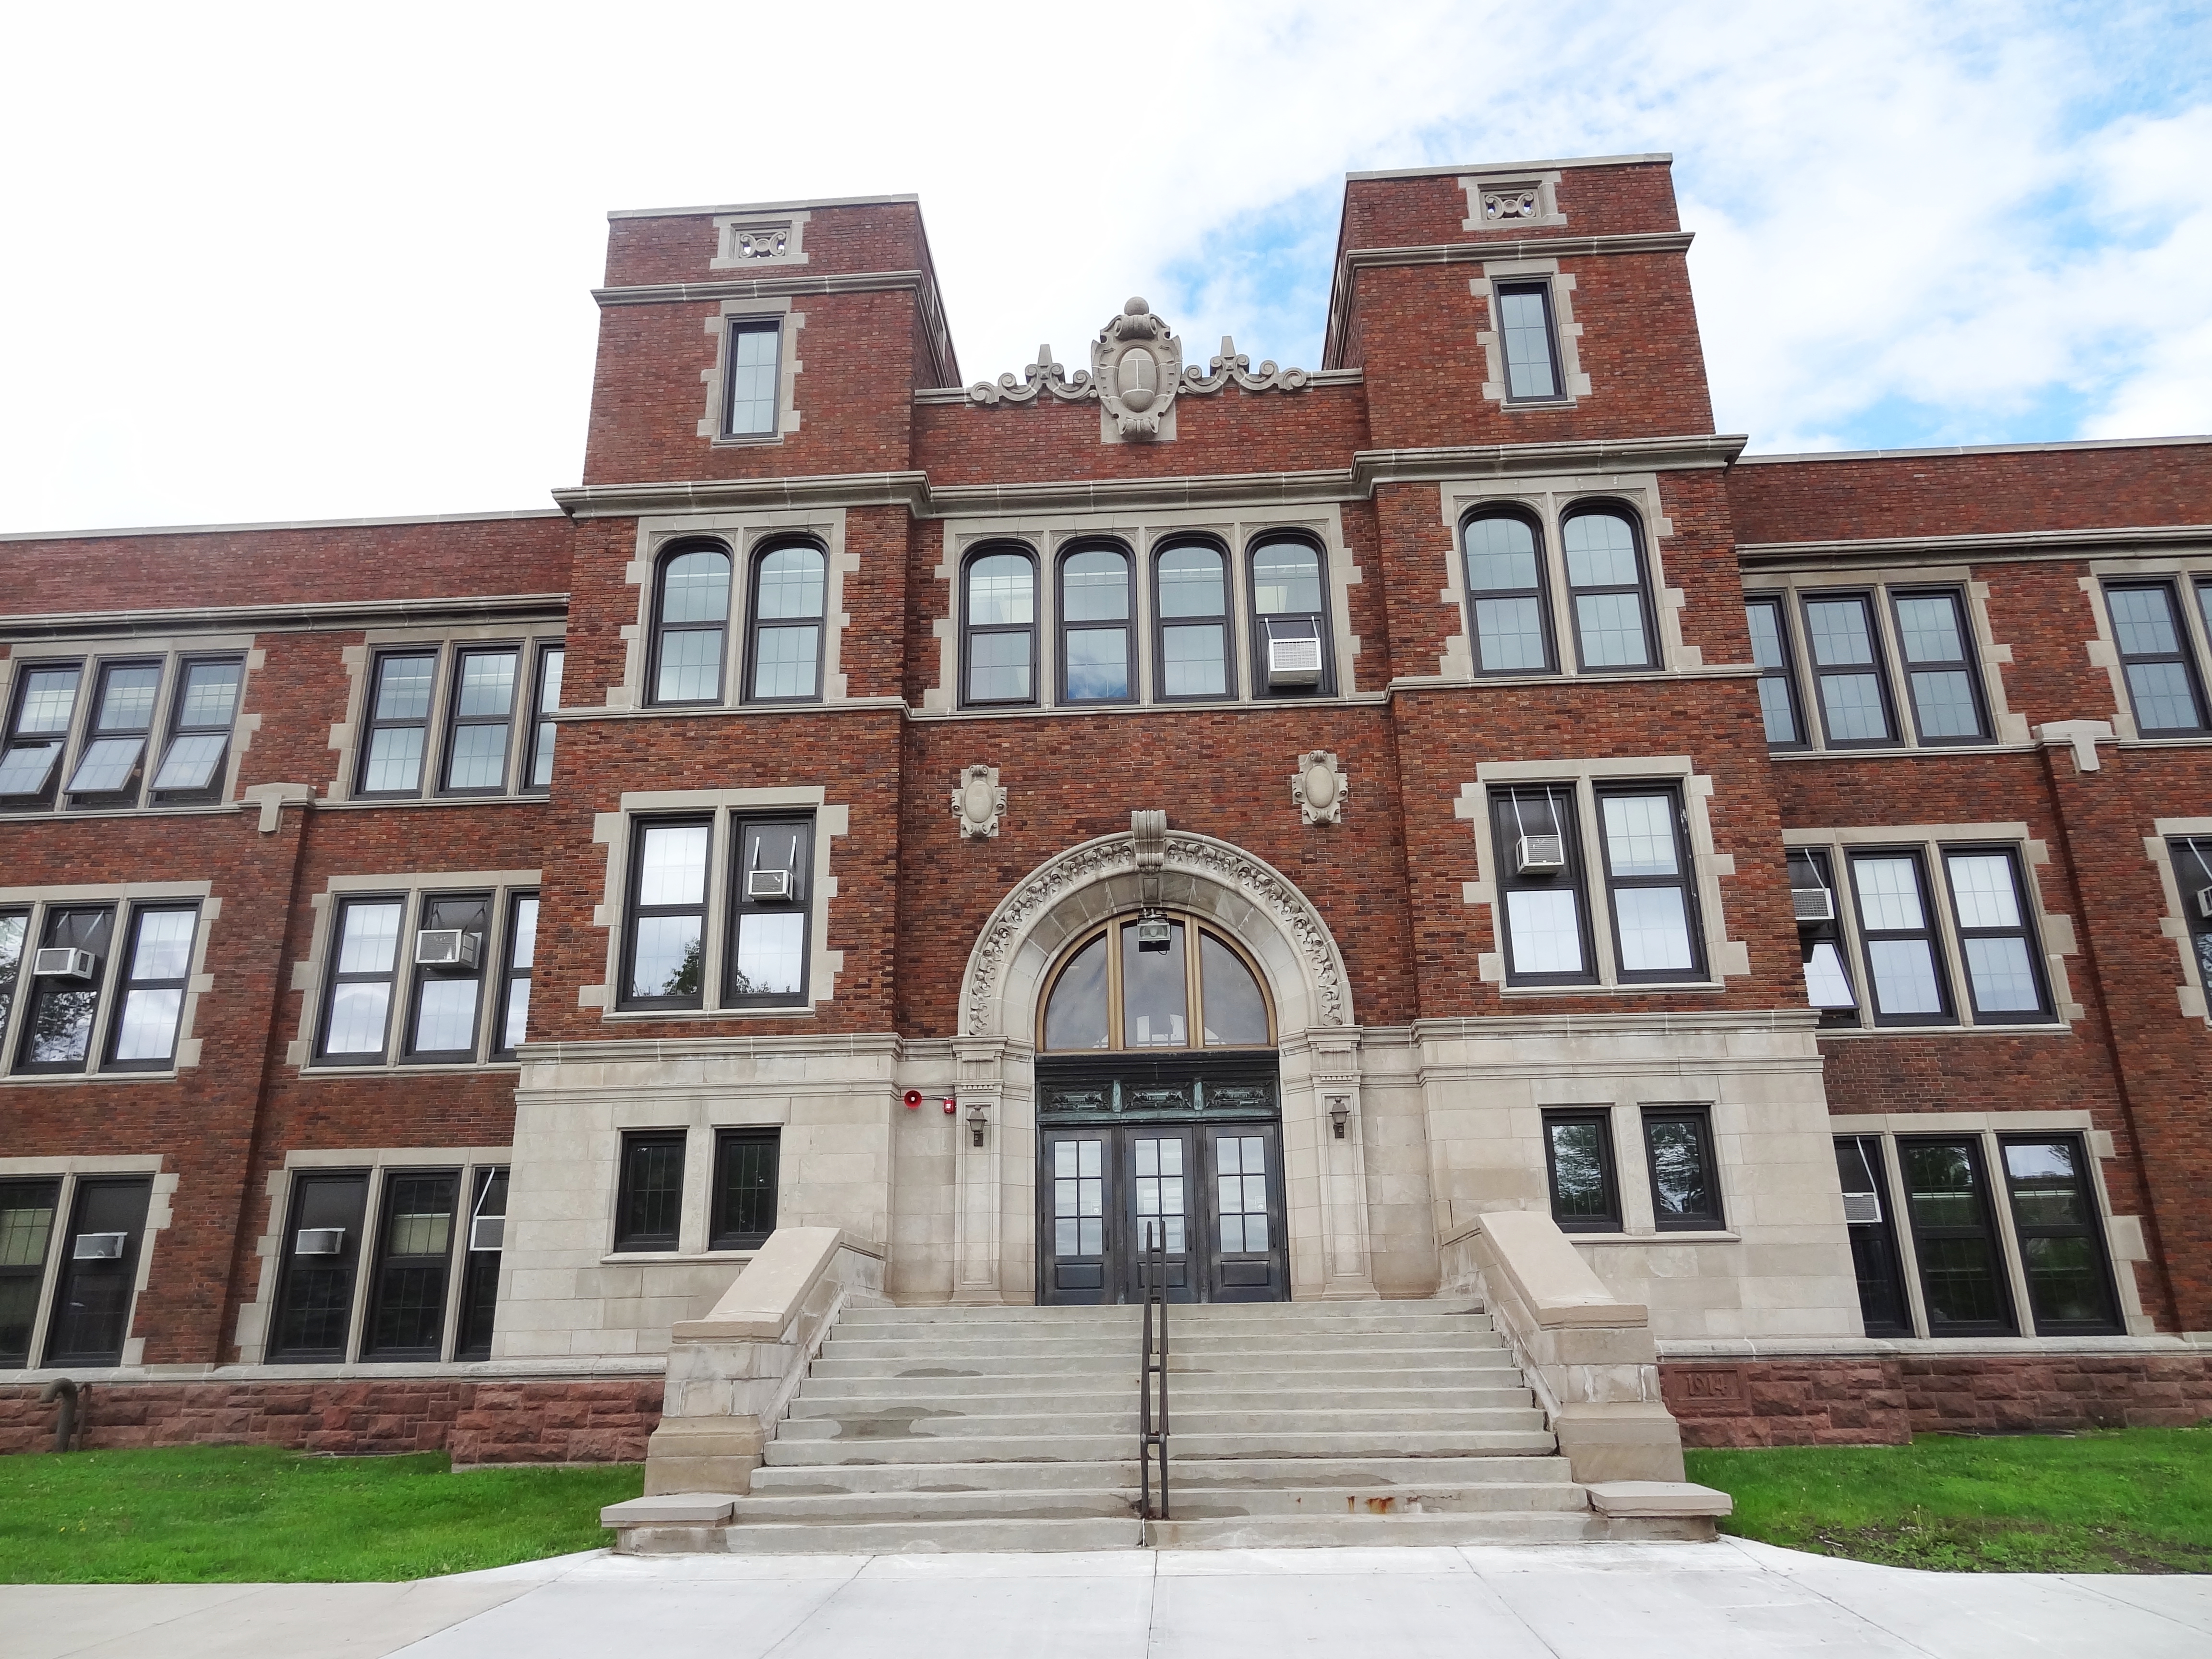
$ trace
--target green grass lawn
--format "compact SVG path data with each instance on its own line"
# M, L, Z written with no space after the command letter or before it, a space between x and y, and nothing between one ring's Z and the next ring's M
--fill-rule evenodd
M2212 1427L2088 1431L2072 1436L1923 1437L1903 1447L1689 1450L1689 1479L1732 1493L1736 1509L1722 1530L1779 1546L1868 1561L1942 1571L2212 1572Z
M452 1474L444 1453L374 1457L312 1457L268 1447L198 1448L0 1456L0 1583L391 1581L476 1570L601 1547L612 1539L597 1522L600 1506L641 1495L640 1465L558 1468L518 1467Z

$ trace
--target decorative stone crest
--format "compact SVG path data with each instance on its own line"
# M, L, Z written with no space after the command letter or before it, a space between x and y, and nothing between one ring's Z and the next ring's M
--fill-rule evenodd
M787 252L790 232L788 225L752 229L733 229L731 239L730 257L734 260L782 258Z
M1006 790L999 784L999 771L994 768L971 765L960 774L957 787L951 798L951 810L959 821L962 839L996 837L1000 834L1000 817L1006 805Z
M1536 186L1485 191L1481 197L1482 216L1486 221L1497 222L1535 219L1540 213L1540 193Z
M1291 781L1291 797L1299 807L1304 824L1341 823L1345 799L1349 791L1349 776L1334 752L1316 750L1303 754L1297 760L1297 770Z
M1183 379L1182 343L1140 295L1126 301L1121 313L1102 329L1091 346L1091 379L1102 403L1125 440L1157 438Z

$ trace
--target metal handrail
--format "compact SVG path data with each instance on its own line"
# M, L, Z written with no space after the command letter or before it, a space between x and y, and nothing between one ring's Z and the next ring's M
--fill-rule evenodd
M1140 1382L1140 1454L1143 1519L1170 1520L1168 1462L1169 1417L1166 1260L1164 1227L1150 1219L1144 1224L1145 1237L1139 1251L1140 1287L1144 1306ZM1156 1509L1152 1498L1152 1476L1156 1460L1158 1477L1158 1502ZM1155 1306L1158 1310L1157 1340L1154 1320Z

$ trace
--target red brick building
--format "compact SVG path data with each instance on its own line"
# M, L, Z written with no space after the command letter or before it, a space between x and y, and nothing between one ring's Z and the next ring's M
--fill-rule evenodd
M1207 350L1133 299L1078 354L963 386L916 203L896 198L613 215L585 477L549 511L434 520L12 536L0 550L0 1445L39 1443L51 1376L94 1381L94 1443L250 1437L338 1449L451 1444L459 1458L635 1456L657 1414L670 1323L703 1312L776 1225L836 1225L878 1252L901 1303L1117 1300L1139 1225L1158 1216L1193 1298L1425 1297L1462 1282L1465 1240L1492 1210L1547 1212L1618 1293L1649 1306L1669 1401L1692 1439L1895 1438L1913 1426L2196 1420L2212 1389L2195 1333L2211 1331L2212 440L1753 458L1714 425L1667 157L1358 174L1348 180L1323 364L1310 372Z

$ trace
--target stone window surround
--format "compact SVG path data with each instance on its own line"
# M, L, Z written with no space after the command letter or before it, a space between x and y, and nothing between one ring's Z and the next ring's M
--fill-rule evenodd
M1731 1099L1725 1088L1725 1073L1682 1079L1685 1086L1706 1089L1705 1094L1675 1092L1662 1099L1648 1097L1649 1077L1620 1076L1607 1097L1601 1097L1589 1079L1555 1078L1536 1083L1538 1136L1545 1113L1577 1109L1607 1115L1622 1225L1618 1231L1573 1231L1567 1236L1575 1246L1741 1244L1744 1237L1736 1223L1739 1204L1747 1201L1739 1189L1739 1172L1745 1161L1737 1146L1751 1132L1747 1118L1758 1104ZM1644 1126L1646 1109L1690 1108L1706 1112L1712 1143L1712 1159L1720 1188L1721 1227L1659 1230L1651 1189ZM1534 1150L1534 1167L1549 1178L1547 1149L1540 1138Z
M307 955L292 963L289 988L303 994L296 1037L287 1045L286 1063L301 1079L515 1069L519 1060L486 1058L472 1062L405 1064L399 1060L412 970L410 942L427 894L492 890L493 913L483 975L488 986L501 978L513 896L539 890L542 873L535 870L338 875L330 877L324 891L308 896L314 916ZM316 1063L313 1056L316 1032L324 1010L339 898L368 895L397 895L404 903L392 1006L388 1011L386 1059L368 1064ZM488 994L479 1007L478 1054L489 1055L498 1000Z
M803 237L811 213L803 208L780 212L719 215L714 218L717 248L709 267L714 270L777 269L808 264L811 258L803 249ZM743 240L747 234L784 233L785 243L781 252L763 253L742 252Z
M1465 233L1563 227L1569 220L1558 206L1556 191L1562 175L1559 170L1533 171L1460 176L1455 182L1467 197L1467 214L1460 228ZM1529 191L1536 192L1536 212L1531 217L1493 220L1484 217L1482 199L1487 193L1516 193Z
M2080 1135L2088 1151L2091 1196L2105 1224L2105 1242L2117 1286L2124 1328L2130 1337L2154 1334L2154 1321L2143 1311L2135 1273L2124 1268L2149 1259L2140 1217L2114 1214L2101 1164L2117 1155L2112 1133L2096 1127L2087 1110L1837 1114L1830 1119L1835 1135L1879 1134L1884 1139L1885 1209L1900 1257L1900 1274L1917 1340L1963 1343L2013 1340L1983 1338L1927 1338L1928 1322L1895 1142L1899 1136L1973 1134L1980 1139L1996 1226L2021 1339L2033 1341L2033 1310L1997 1140L1999 1134L2059 1133Z
M1238 507L1214 513L1171 511L1062 514L1020 517L947 519L944 526L943 560L931 574L945 586L945 608L930 623L939 647L938 679L923 690L921 714L982 718L1022 717L1133 708L1273 706L1300 701L1333 702L1353 696L1360 639L1351 632L1349 589L1364 579L1344 539L1340 507ZM1254 697L1249 553L1257 538L1284 531L1304 532L1322 547L1337 688L1332 699ZM1152 561L1163 541L1188 536L1219 542L1230 563L1229 625L1240 695L1214 702L1181 700L1163 703L1154 698L1156 617ZM963 603L959 578L970 550L994 541L1023 544L1038 561L1036 704L1013 708L963 708L958 694ZM1133 561L1135 696L1127 702L1110 705L1057 702L1057 562L1072 543L1115 542L1130 553Z
M2192 929L2185 908L2198 884L2183 876L2176 865L2169 841L2178 838L2212 839L2212 817L2154 818L2154 834L2142 840L2146 856L2157 872L2166 908L2158 925L2163 935L2174 942L2181 963L2181 980L2175 988L2179 1010L2183 1017L2212 1023L2212 1010L2208 1010L2207 990L2194 953Z
M1444 481L1439 487L1442 520L1447 530L1440 604L1449 609L1455 627L1438 659L1438 674L1449 682L1491 684L1588 678L1613 679L1646 671L1582 670L1577 657L1571 596L1565 580L1562 531L1566 514L1574 508L1607 503L1625 507L1636 517L1661 672L1682 672L1704 667L1703 647L1683 642L1680 615L1686 605L1685 590L1666 586L1661 542L1675 535L1674 521L1663 512L1658 473L1645 472ZM1477 674L1474 659L1464 548L1464 526L1480 509L1514 507L1531 515L1540 526L1541 568L1559 665L1555 672L1519 675Z
M1790 661L1789 675L1808 743L1803 750L1775 751L1771 757L1778 763L1830 754L1858 757L1897 749L1943 751L2031 744L2027 718L2009 709L2002 668L2014 663L2013 646L1995 641L1987 605L1991 587L1966 565L1932 566L1761 573L1744 577L1744 596L1781 598ZM1923 745L1918 737L1893 614L1893 589L1956 588L1963 596L1980 685L1990 721L1991 737L1978 742L1948 742ZM1804 598L1827 592L1852 593L1863 591L1872 594L1883 678L1899 730L1894 744L1830 750L1817 702L1802 611Z
M1594 757L1550 761L1479 763L1475 781L1462 783L1453 814L1473 823L1479 879L1462 884L1462 902L1488 908L1496 949L1478 954L1478 978L1509 999L1556 999L1562 996L1665 994L1682 990L1722 991L1727 979L1751 973L1747 944L1729 938L1720 878L1736 875L1735 855L1716 850L1709 812L1712 779L1696 773L1688 756ZM1603 877L1595 789L1598 785L1648 781L1674 786L1682 794L1708 977L1676 982L1620 982L1614 953L1610 890ZM1583 896L1589 910L1598 977L1595 984L1516 986L1507 984L1503 943L1505 926L1502 887L1494 875L1503 856L1493 844L1488 796L1492 787L1549 783L1571 786L1577 802L1577 832L1585 853Z
M1579 399L1593 396L1592 382L1579 362L1579 343L1583 325L1573 319L1571 296L1577 286L1575 276L1561 271L1557 258L1484 260L1481 276L1469 280L1469 291L1484 307L1483 325L1474 337L1484 352L1486 372L1480 395L1510 414L1523 410L1552 411L1576 407ZM1507 396L1504 352L1498 325L1499 284L1547 283L1562 386L1559 396L1540 399L1510 399Z
M477 1172L487 1167L510 1167L513 1155L508 1147L295 1150L267 1176L264 1191L269 1201L265 1229L254 1247L260 1263L253 1299L241 1305L235 1329L239 1364L267 1364L268 1324L274 1313L283 1256L283 1231L290 1210L294 1177L301 1173L367 1169L369 1182L345 1346L348 1363L357 1363L374 1270L373 1251L386 1175L391 1170L461 1168L461 1184L446 1296L442 1363L448 1363L456 1338L468 1233L467 1211ZM303 1373L314 1373L318 1366L298 1367Z
M42 1354L50 1328L64 1243L74 1204L77 1180L85 1177L151 1175L151 1192L133 1281L131 1305L118 1371L143 1369L145 1338L130 1335L139 1299L147 1289L158 1234L169 1227L173 1218L172 1201L180 1179L177 1171L163 1172L161 1154L120 1156L0 1157L0 1178L60 1177L55 1227L51 1238L31 1337L30 1355ZM35 1363L24 1370L0 1373L12 1383L33 1382L46 1373ZM73 1366L62 1369L82 1380L87 1368Z
M700 369L700 379L706 390L705 411L696 425L696 436L708 440L712 447L741 448L777 444L800 429L801 416L795 402L795 380L805 367L798 356L799 331L805 325L805 313L793 310L788 295L721 300L716 312L704 319L704 330L715 343L713 366ZM779 320L777 409L776 431L767 434L730 434L726 430L726 383L732 323L740 320L766 320L772 318Z
M337 755L337 772L325 791L325 805L397 806L497 805L503 801L544 799L543 793L520 793L532 732L531 703L536 694L536 660L540 645L564 641L566 620L450 627L370 629L360 644L342 646L340 658L348 678L346 719L331 727L327 747ZM453 716L454 646L483 643L519 643L521 650L508 762L509 781L504 796L441 796L435 783ZM380 653L408 645L436 647L441 659L425 738L423 772L418 797L356 800L360 735L366 727L373 662Z
M15 672L54 660L82 662L86 669L64 756L54 806L0 814L0 822L63 815L77 817L230 811L235 801L243 758L263 720L260 712L245 712L252 675L265 667L265 651L256 647L251 632L193 635L182 634L106 635L93 638L15 642L9 656L0 659L0 721L12 713ZM97 662L163 658L163 678L149 732L144 794L149 795L152 774L169 734L185 657L240 655L244 660L219 801L198 805L156 805L149 801L131 808L73 808L66 803L67 771L82 754L96 690L91 677Z
M625 645L623 680L605 689L605 708L665 715L750 708L741 696L755 559L766 541L793 538L812 538L826 554L823 624L822 695L817 703L759 705L776 712L849 702L848 676L842 671L842 637L852 621L844 606L848 577L858 575L860 556L846 551L847 508L839 507L700 514L641 518L637 523L635 556L624 565L623 581L639 590L635 620L619 629ZM720 542L732 556L730 611L726 623L723 697L720 706L662 710L651 704L645 684L652 653L658 565L664 552L676 544L696 539Z
M213 894L212 883L204 880L0 888L0 908L29 908L24 946L27 954L36 944L46 910L58 904L108 903L118 908L116 932L104 972L85 1072L23 1075L13 1073L14 1048L29 999L23 975L7 1017L0 1024L0 1087L58 1086L173 1081L201 1063L202 1039L192 1034L199 1000L214 989L216 980L204 968L212 924L222 915L222 900ZM102 1071L98 1064L112 1027L131 912L138 904L194 900L199 907L188 978L179 1013L173 1064L162 1070Z
M607 1231L599 1265L618 1267L676 1261L727 1261L738 1267L752 1260L755 1249L715 1249L708 1245L717 1133L726 1128L782 1128L790 1126L790 1097L811 1093L841 1101L850 1098L853 1085L839 1079L813 1085L793 1079L775 1084L776 1099L765 1104L741 1092L706 1095L657 1093L647 1099L626 1099L613 1105L611 1133L605 1155L592 1160L601 1164L604 1185L601 1214ZM681 1133L684 1135L684 1178L677 1248L672 1250L616 1250L613 1242L621 1184L621 1141L626 1134L647 1132ZM779 1156L779 1199L789 1182L787 1162Z
M2088 599L2096 635L2083 644L2091 665L2106 671L2113 694L2112 726L2118 740L2124 743L2201 744L2208 739L2202 734L2146 738L2139 732L2106 596L2106 584L2111 580L2165 580L2171 585L2181 617L2181 628L2200 695L2212 699L2212 682L2206 679L2206 666L2212 662L2212 637L2194 589L2200 583L2212 584L2212 561L2201 556L2092 560L2078 584Z
M830 842L849 835L849 805L828 803L821 785L705 791L624 792L617 811L593 814L592 840L607 849L603 902L594 907L591 925L606 932L605 982L579 987L578 1006L598 1009L608 1024L811 1018L817 1006L832 1000L835 980L843 969L843 951L828 949L831 903L837 896L838 880L830 872ZM810 945L805 1001L787 1006L725 1009L717 1006L723 990L721 972L730 922L730 878L734 819L802 809L814 819L813 861L808 898ZM712 817L702 960L713 969L702 974L702 1008L623 1010L618 1007L629 872L637 818L704 813Z
M2069 1030L2086 1012L2072 996L2065 957L2080 955L2072 916L2046 910L2035 871L2052 863L2048 842L2032 836L2025 822L1784 829L1784 851L1805 847L1829 853L1838 900L1837 923L1863 1023L1856 1027L1820 1027L1819 1039L1954 1035L2045 1033ZM1937 942L1956 1019L1948 1024L1881 1027L1872 1024L1871 1000L1853 889L1845 860L1851 852L1905 847L1922 853L1936 914ZM2048 1022L1974 1024L1957 924L1942 856L1948 848L2004 845L2017 852L2031 909L2030 929L2037 941L2055 1014Z

